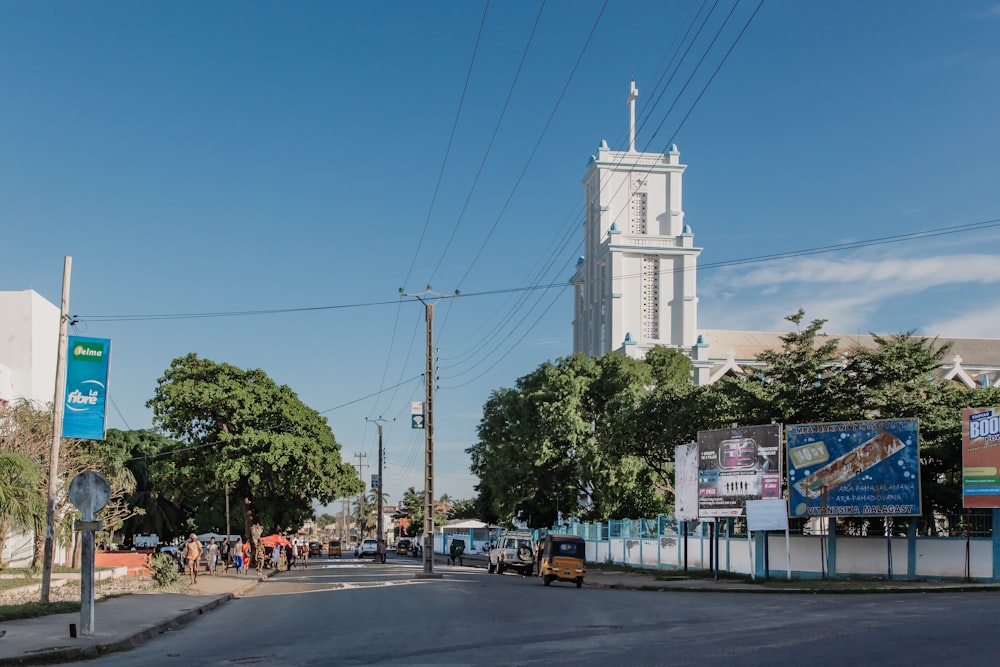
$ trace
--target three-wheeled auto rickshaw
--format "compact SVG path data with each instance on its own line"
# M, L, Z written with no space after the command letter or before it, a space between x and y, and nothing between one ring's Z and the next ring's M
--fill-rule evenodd
M342 545L340 540L330 540L328 544L328 557L331 558L335 557L340 558L342 557Z
M585 563L586 544L583 538L574 535L556 534L549 533L545 538L542 547L543 551L540 562L539 575L543 579L543 583L546 587L553 581L563 581L575 583L578 588L582 586L586 572Z

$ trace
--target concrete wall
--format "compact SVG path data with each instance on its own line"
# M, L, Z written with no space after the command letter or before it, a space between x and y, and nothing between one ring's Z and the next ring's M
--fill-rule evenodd
M886 537L837 537L831 543L827 536L790 536L789 547L792 576L805 578L825 576L888 577L889 551ZM898 579L912 578L933 579L965 578L966 564L966 540L961 538L896 538L891 539L892 577ZM594 563L611 563L651 569L684 568L684 537L664 536L657 539L623 538L587 542L587 561ZM744 537L721 538L718 547L720 570L738 574L763 576L763 537L749 541ZM969 541L969 570L972 579L993 581L1000 577L993 569L993 541L989 538L976 538ZM779 576L785 572L787 565L785 535L780 533L768 533L768 563L770 576ZM696 535L687 537L687 567L692 568L708 568L710 563L710 542L707 536ZM915 564L910 572L911 559Z

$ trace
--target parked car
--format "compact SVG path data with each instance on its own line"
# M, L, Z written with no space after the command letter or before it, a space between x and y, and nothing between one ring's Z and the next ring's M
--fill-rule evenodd
M378 554L378 541L373 538L365 538L359 546L359 550L356 557L363 558L369 557L374 559Z
M534 551L531 532L515 531L502 534L494 548L490 550L488 569L489 573L503 574L506 569L515 570L526 576L532 575L534 567Z

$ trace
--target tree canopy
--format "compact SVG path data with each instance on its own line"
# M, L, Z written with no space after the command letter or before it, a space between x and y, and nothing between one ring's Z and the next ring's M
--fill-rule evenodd
M890 336L873 336L874 346L846 348L823 332L824 319L806 320L802 310L786 318L794 329L781 337L781 348L763 351L746 371L705 386L693 386L690 362L680 350L653 348L643 362L612 352L596 359L577 355L542 365L516 382L516 387L496 389L484 406L477 443L468 449L472 470L479 478L477 503L484 520L508 522L517 514L534 527L553 525L559 514L588 520L648 516L673 508L673 455L678 445L696 441L698 431L768 423L799 424L866 419L915 417L919 419L924 514L961 512L961 408L997 404L1000 389L968 389L938 376L947 347L909 332Z
M353 468L341 460L341 449L324 417L304 404L288 386L276 384L262 369L246 370L190 355L175 359L157 383L155 395L147 404L154 412L153 423L182 446L169 463L176 482L188 494L207 496L229 488L242 506L245 527L260 523L266 531L281 530L297 526L312 515L312 500L324 503L362 491L362 485Z

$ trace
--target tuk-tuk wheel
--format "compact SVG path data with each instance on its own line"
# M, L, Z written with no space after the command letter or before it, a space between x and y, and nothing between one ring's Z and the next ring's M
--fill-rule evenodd
M577 578L575 583L577 588L581 588L583 583L583 579L581 578Z
M547 575L543 577L543 585L545 586L549 586L552 580L552 576L551 575Z

